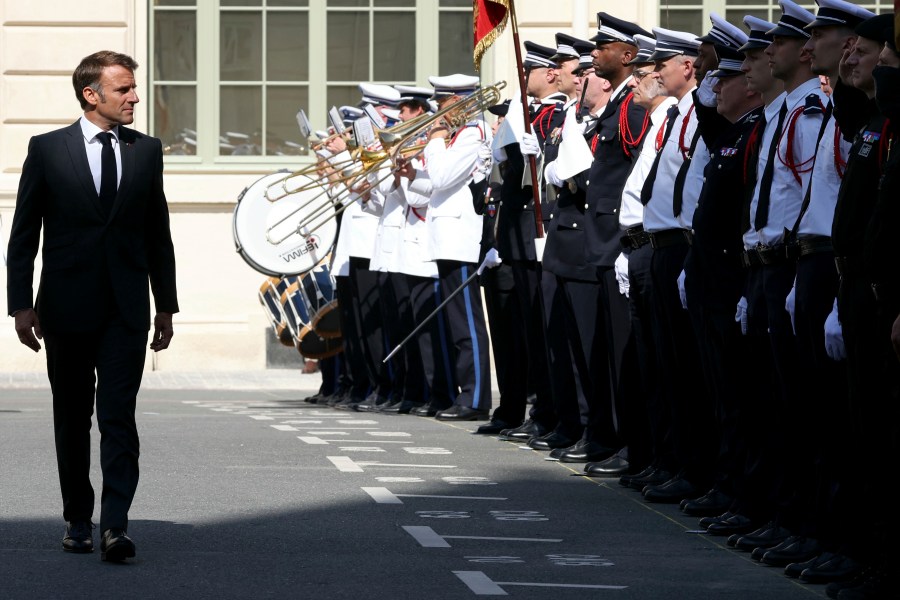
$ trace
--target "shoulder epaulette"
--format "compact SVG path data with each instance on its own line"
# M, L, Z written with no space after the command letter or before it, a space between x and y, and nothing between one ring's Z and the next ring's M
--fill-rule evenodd
M803 111L803 114L810 115L824 113L825 108L821 101L819 95L815 93L810 93L805 99L805 103Z

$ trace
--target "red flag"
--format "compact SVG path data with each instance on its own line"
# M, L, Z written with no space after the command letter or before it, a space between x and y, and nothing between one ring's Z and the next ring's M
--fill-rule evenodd
M480 69L481 58L487 49L501 34L507 22L510 5L513 0L473 0L474 42L474 63L476 71Z

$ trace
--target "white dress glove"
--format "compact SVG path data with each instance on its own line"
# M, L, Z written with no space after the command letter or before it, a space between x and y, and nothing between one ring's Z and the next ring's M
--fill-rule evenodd
M748 303L746 297L741 297L738 303L735 318L735 322L740 323L742 335L746 335L748 330Z
M703 105L707 107L714 107L717 105L715 92L713 92L713 88L718 81L718 78L706 75L697 89L697 94L698 98Z
M614 263L614 271L620 294L624 295L626 298L629 297L630 287L630 282L628 274L628 258L624 253L620 253Z
M566 182L557 175L557 162L555 160L544 166L544 177L546 182L557 187L563 187Z
M685 289L685 272L683 269L678 277L677 282L680 300L682 305L683 309L687 310L687 299Z
M502 262L498 252L495 248L491 248L487 252L483 261L477 270L477 274L481 275L486 268L493 268L499 266Z
M846 351L842 334L842 327L840 322L838 313L837 300L835 300L832 312L828 316L824 325L826 354L833 360L837 361L847 359Z
M523 133L521 142L519 144L520 151L523 156L537 156L541 154L540 145L534 133Z
M492 156L492 150L490 142L486 141L480 145L478 152L478 156L473 173L473 182L478 183L488 177L491 171L493 159Z
M789 313L793 331L796 336L795 313L795 303L796 291L794 286L786 297L785 306L785 310Z

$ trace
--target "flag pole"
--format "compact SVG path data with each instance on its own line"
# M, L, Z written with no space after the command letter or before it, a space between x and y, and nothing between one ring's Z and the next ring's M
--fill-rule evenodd
M511 22L517 67L517 71L520 82L520 97L523 109L524 127L526 133L532 133L526 88L527 82L521 52L514 0L509 0L509 17ZM534 155L528 155L532 185L532 191L534 203L534 210L536 233L536 237L544 238L540 192L538 184L536 160Z

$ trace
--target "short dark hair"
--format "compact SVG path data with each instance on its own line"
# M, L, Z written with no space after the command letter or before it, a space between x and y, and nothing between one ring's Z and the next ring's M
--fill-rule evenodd
M82 59L72 75L72 81L76 96L83 110L89 105L83 95L83 89L88 86L96 90L102 96L102 91L99 87L99 82L103 69L115 65L119 65L133 72L139 67L134 59L127 55L111 51L99 51Z
M399 108L408 107L413 110L420 108L426 113L430 112L431 109L427 102L427 101L417 98L412 98L410 99L401 101L398 106Z

